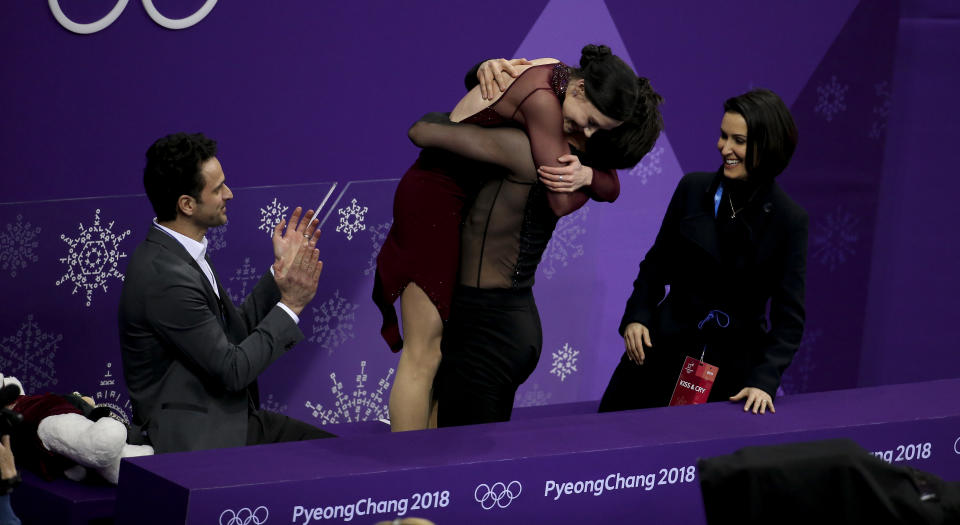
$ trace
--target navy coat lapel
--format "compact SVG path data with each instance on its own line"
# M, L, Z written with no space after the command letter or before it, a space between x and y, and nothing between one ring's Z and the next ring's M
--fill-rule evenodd
M694 194L692 198L699 199L699 203L687 207L690 212L685 216L681 218L679 228L681 235L700 247L713 257L716 262L720 262L719 248L717 242L713 195L710 190L716 190L716 184L711 184L699 195Z
M714 195L720 182L718 178L705 188L699 198L699 202L688 208L692 211L682 218L679 226L681 235L702 248L719 264L720 258L714 211ZM748 230L750 242L757 248L755 264L761 264L772 255L778 240L765 238L776 207L776 184L771 184L754 197L752 202L737 216L741 217Z

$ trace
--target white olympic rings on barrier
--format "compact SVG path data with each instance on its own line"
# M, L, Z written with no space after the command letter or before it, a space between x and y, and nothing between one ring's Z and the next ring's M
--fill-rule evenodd
M219 519L220 525L261 525L265 523L269 516L268 509L264 506L260 506L252 511L248 508L243 508L235 512L231 509L227 509L222 512Z
M153 0L142 0L145 9L150 17L158 24L168 29L177 30L193 26L199 22L211 12L218 0L207 0L199 10L190 16L180 19L171 19L164 16L154 7Z
M522 486L519 481L513 481L506 485L501 482L496 482L492 486L482 483L475 488L475 499L485 510L489 510L496 506L503 508L509 506L512 501L519 496L522 490Z
M958 437L954 444L954 450L956 454L960 454L960 437Z
M83 24L77 23L67 17L59 5L59 0L48 0L48 4L55 19L65 28L72 32L79 34L89 34L97 32L107 27L117 19L126 7L128 0L119 0L112 10L103 18L95 22Z
M66 29L76 34L91 34L103 30L114 22L125 9L129 0L119 0L107 15L98 21L84 24L75 22L66 16L59 4L59 0L48 0L48 4L55 19ZM142 4L150 18L159 25L172 30L185 29L198 23L210 13L216 4L218 0L206 0L203 6L197 11L191 15L181 19L171 19L161 14L155 7L152 0L142 0Z

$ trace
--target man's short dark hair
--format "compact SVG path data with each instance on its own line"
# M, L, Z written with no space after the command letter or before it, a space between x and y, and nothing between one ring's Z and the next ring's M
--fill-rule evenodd
M602 169L629 169L637 165L654 146L664 126L659 107L663 98L653 90L646 78L639 78L640 95L632 117L611 130L598 130L588 139L586 147L590 166Z
M191 134L175 133L159 139L152 144L146 153L146 165L144 169L144 188L159 222L175 220L178 212L178 200L181 195L190 195L199 201L204 182L201 172L202 164L216 155L216 142L200 133Z
M586 151L590 166L604 169L626 169L634 167L653 147L663 128L663 121L659 109L663 99L652 87L648 79L639 76L620 58L612 54L609 48L603 45L587 45L582 50L579 69L570 69L571 79L584 78L586 98L605 116L623 122L611 130L599 130L587 140Z
M752 178L772 179L781 173L789 163L798 143L798 131L791 114L784 102L772 91L765 89L754 89L744 94L728 99L724 104L724 113L737 113L743 117L747 125L747 161L746 170Z

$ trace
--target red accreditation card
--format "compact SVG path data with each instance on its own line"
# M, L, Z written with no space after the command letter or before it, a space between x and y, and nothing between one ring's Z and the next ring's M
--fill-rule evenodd
M692 357L687 356L680 373L677 384L670 402L669 406L696 404L701 404L706 402L718 372L718 367L711 365Z

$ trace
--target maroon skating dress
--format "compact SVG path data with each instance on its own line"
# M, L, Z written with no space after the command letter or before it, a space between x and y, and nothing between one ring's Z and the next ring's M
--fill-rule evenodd
M457 280L460 251L460 230L464 208L480 185L484 176L500 175L488 165L479 165L440 150L425 149L400 180L396 190L393 209L394 221L377 258L373 298L385 319L380 332L393 351L399 351L402 347L397 315L393 304L408 284L414 282L429 296L445 322L449 317L451 299ZM558 166L558 157L571 153L563 130L562 106L570 71L563 63L530 67L524 71L494 104L462 121L487 127L518 125L524 128L530 140L535 165ZM579 209L589 198L613 202L619 193L619 181L614 173L594 170L593 182L589 188L571 193L548 192L548 202L558 217Z

